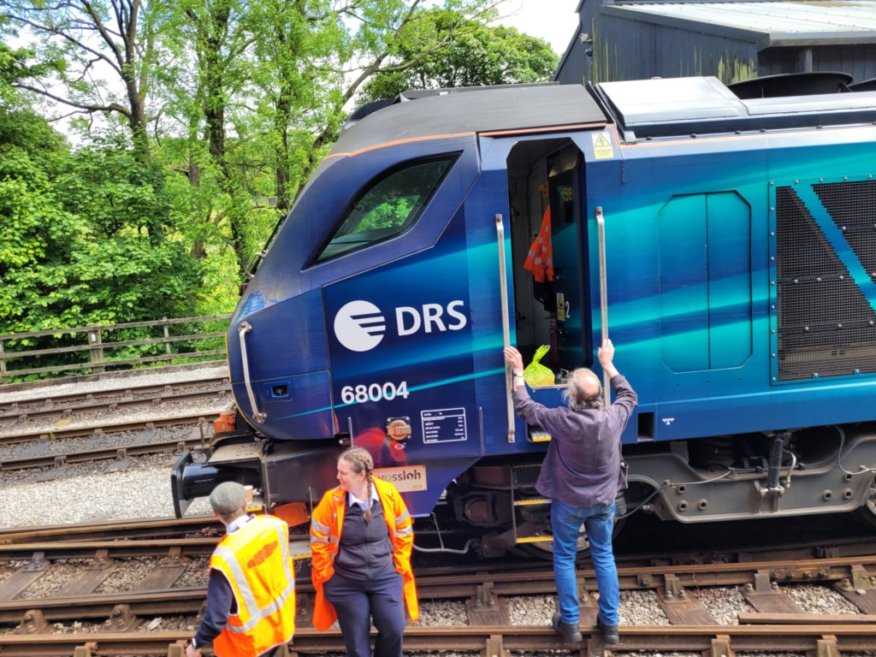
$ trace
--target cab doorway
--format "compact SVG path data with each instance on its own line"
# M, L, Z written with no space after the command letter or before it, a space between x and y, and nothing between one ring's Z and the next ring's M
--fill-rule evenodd
M528 364L539 345L549 345L550 349L541 362L553 371L559 384L565 373L579 367L592 365L592 337L590 308L588 302L587 234L585 216L583 158L578 148L568 139L520 141L511 151L507 160L514 278L515 321L518 345Z

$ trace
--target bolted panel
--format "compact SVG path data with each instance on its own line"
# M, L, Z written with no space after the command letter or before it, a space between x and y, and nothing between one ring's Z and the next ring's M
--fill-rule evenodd
M876 233L873 199L876 189L871 181L776 187L777 322L778 380L785 381L876 372L876 315L869 295L872 284L869 274L876 271L876 248L873 244Z

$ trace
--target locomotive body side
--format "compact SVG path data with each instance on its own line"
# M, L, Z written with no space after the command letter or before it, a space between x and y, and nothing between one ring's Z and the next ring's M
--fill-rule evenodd
M731 101L720 132L686 132L681 116L670 125L657 122L643 110L648 94L632 99L624 83L611 83L628 102L615 101L620 118L620 166L590 166L588 213L601 206L606 218L611 336L623 350L623 370L641 395L636 434L625 438L632 487L627 503L640 504L665 519L693 522L860 510L870 517L876 445L871 404L876 389L874 350L876 345L873 244L876 134L872 121L874 98L854 97L846 108L834 97ZM808 104L834 108L838 122L831 126L830 112L809 123L791 110ZM590 286L590 302L598 308L598 288Z
M499 89L424 98L378 111L346 132L293 208L232 318L227 347L241 430L220 436L196 464L183 457L173 473L176 512L224 478L259 487L267 505L313 501L334 482L335 458L345 443L369 448L379 472L403 490L413 514L463 523L480 535L483 553L495 555L514 545L545 543L548 512L532 489L548 436L509 418L509 388L500 348L508 339L530 354L538 344L551 344L548 363L556 372L594 364L604 319L618 349L617 364L639 393L640 405L623 438L632 484L627 500L666 519L696 521L869 509L876 452L870 404L876 384L876 295L872 291L876 257L864 230L876 224L873 164L876 160L876 93L814 98L742 102L712 78L603 84L597 90L552 86ZM522 266L534 234L551 225L555 278L538 284ZM549 405L562 404L560 385L535 389L532 396ZM597 215L605 218L605 261L601 263ZM600 295L600 267L606 270L607 300Z

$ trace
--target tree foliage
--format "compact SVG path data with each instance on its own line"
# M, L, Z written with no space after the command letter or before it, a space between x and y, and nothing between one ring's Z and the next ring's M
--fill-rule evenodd
M248 263L256 255L339 133L350 107L359 99L391 96L406 88L530 82L550 76L556 61L546 44L509 29L489 27L496 0L264 0L54 0L4 0L0 10L0 110L0 314L0 332L96 322L119 322L190 313L227 311L233 306ZM74 149L49 123L67 117L65 132L77 141ZM378 225L406 210L388 201ZM12 38L27 48L9 48Z
M469 19L452 10L437 8L425 12L417 23L408 27L403 34L396 57L400 63L396 70L390 67L375 76L366 86L360 100L366 102L395 97L407 89L426 89L539 82L549 79L557 65L557 57L547 42L506 27L489 27L481 21Z

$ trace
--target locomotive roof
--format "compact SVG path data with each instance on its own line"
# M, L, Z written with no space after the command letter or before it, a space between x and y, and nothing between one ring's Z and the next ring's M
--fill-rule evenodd
M436 136L495 131L537 129L579 124L606 123L607 117L594 99L582 85L543 84L539 85L513 85L493 87L478 87L422 92L405 92L393 103L367 115L343 131L330 153L348 153L386 143Z
M741 99L715 77L688 77L599 83L591 91L581 85L516 85L407 92L394 101L364 108L355 113L331 150L331 154L345 154L395 142L473 133L547 129L578 125L601 125L616 121L625 140L644 138L876 122L876 91L803 95Z
M615 116L626 141L638 138L823 126L875 122L876 118L876 92L827 93L745 99L741 99L715 77L689 77L600 83L596 88Z

